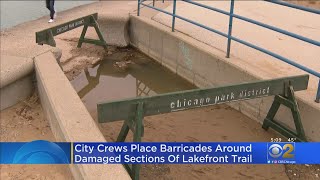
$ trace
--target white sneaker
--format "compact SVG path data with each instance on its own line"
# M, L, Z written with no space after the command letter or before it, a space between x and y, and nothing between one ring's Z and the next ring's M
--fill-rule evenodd
M53 21L55 20L51 19L47 22L50 23L55 22Z

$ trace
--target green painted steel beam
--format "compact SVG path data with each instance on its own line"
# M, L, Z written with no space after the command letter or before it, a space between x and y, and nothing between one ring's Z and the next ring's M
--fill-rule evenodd
M276 79L245 83L219 87L182 91L147 97L140 97L110 102L104 102L97 104L98 120L100 123L109 122L128 119L128 118L133 116L132 106L140 103L144 103L144 116L147 116L172 112L213 105L243 100L252 99L269 96L286 94L287 88L289 83L294 89L294 91L298 91L307 89L309 79L309 75L298 75L300 76L295 76Z
M97 45L102 46L106 46L106 43L100 40L85 38L84 38L82 42L84 43L88 43Z
M36 33L36 43L41 44L47 44L51 45L49 41L48 43L49 38L51 38L48 34L52 33L52 36L55 36L66 32L82 26L87 25L89 26L90 25L98 18L98 14L96 13L89 15L70 21L56 26L37 32ZM92 21L92 16L95 19L93 20Z

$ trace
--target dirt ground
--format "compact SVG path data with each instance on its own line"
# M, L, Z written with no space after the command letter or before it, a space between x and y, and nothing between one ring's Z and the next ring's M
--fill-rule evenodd
M43 111L37 95L36 93L27 100L19 103L14 106L4 110L0 112L1 121L0 122L0 136L1 142L26 142L36 140L42 140L55 141L54 137L50 129L49 123L44 117ZM0 165L0 180L9 180L35 179L39 180L50 179L72 179L71 173L69 170L68 165Z
M320 9L320 1L318 0L285 0L285 1L295 4L311 8Z
M248 118L239 112L225 105L219 105L217 106L204 108L155 116L145 117L145 135L142 141L149 142L167 142L219 142L242 141L251 142L270 141L270 138L280 137L271 132L267 132L262 129L260 124ZM319 179L320 170L320 166L310 165L220 165L142 165L141 174L141 179L280 179L302 180ZM115 141L121 128L122 122L101 124L100 128L108 141ZM132 141L132 136L130 133L126 141Z

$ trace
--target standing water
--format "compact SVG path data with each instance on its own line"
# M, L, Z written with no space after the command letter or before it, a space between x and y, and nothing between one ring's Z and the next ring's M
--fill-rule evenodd
M195 86L170 71L162 66L154 60L133 48L119 50L120 51L108 56L102 61L91 68L84 70L81 74L71 81L72 84L90 113L94 116L96 112L96 107L97 103L107 101L118 100L140 96L149 96L171 92L192 89L196 88Z

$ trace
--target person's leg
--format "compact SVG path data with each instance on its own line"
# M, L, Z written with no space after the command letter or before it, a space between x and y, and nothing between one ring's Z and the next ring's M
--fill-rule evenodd
M54 19L55 10L54 9L54 0L50 0L50 18L53 19Z
M46 0L46 5L47 9L51 10L50 9L50 0Z
M55 6L55 0L53 0L53 4L54 16L53 15L54 19L56 19L57 16L57 12Z

